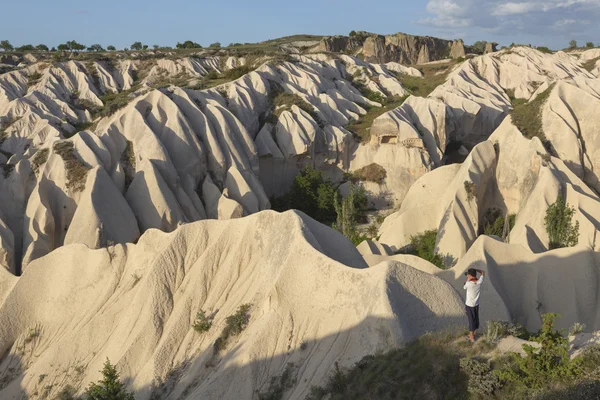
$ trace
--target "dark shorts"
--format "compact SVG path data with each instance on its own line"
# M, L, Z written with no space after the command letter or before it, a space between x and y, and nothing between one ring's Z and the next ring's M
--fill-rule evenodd
M479 305L478 305L474 307L465 306L469 324L469 332L473 332L479 329Z

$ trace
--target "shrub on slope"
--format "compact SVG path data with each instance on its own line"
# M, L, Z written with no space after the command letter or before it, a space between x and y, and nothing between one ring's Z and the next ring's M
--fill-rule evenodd
M579 222L577 221L573 224L572 220L575 213L575 209L567 205L563 197L559 195L555 203L549 206L546 212L545 221L545 225L549 238L549 247L552 249L575 246L578 242L579 230Z

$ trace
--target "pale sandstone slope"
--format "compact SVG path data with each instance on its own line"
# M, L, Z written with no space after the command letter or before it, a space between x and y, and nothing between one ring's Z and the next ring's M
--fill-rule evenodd
M289 362L294 364L293 373L298 383L289 394L289 398L304 399L312 385L320 384L331 371L335 362L348 367L365 355L384 350L429 331L433 331L462 322L462 306L459 297L447 283L400 263L391 262L367 269L362 257L345 238L336 232L294 212L282 214L263 212L244 219L225 221L204 221L184 226L170 234L152 230L146 232L136 245L119 245L105 249L91 250L80 244L65 246L33 262L18 282L6 272L0 272L0 299L5 298L0 309L0 350L5 353L0 370L8 385L0 391L0 397L10 399L41 391L39 375L46 374L43 385L53 384L49 395L57 394L67 383L83 390L87 383L98 378L98 371L107 357L117 366L139 399L149 399L153 379L178 369L178 381L171 398L251 398L257 390L265 390L271 377L281 374ZM241 335L232 339L225 350L215 356L213 345L225 324L225 319L244 303L252 303L250 323ZM210 332L199 334L190 327L200 309L215 317ZM29 341L30 328L40 334ZM18 364L12 374L8 368Z

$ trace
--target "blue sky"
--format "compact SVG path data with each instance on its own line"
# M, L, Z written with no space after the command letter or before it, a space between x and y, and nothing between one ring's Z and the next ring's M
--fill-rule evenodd
M179 41L192 40L206 46L217 41L225 45L234 42L255 42L300 33L333 35L346 34L351 30L365 30L382 34L400 32L449 38L463 38L468 45L477 40L497 41L501 44L520 43L562 48L573 38L581 44L587 41L600 42L600 0L551 0L533 1L481 0L440 0L418 1L378 0L307 0L297 1L248 0L206 1L107 0L95 2L64 0L3 0L0 39L9 39L13 45L44 43L51 47L73 39L87 45L99 43L105 46L112 44L118 48L129 47L135 40L150 45L156 44L173 46Z

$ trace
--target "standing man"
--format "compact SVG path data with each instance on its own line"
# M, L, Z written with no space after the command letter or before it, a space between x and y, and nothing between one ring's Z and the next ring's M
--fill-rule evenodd
M474 344L475 338L475 334L479 326L479 302L481 286L484 280L485 271L470 268L467 272L467 280L464 286L466 293L466 312L469 324L469 333L468 340ZM478 280L477 276L477 272L481 275Z

